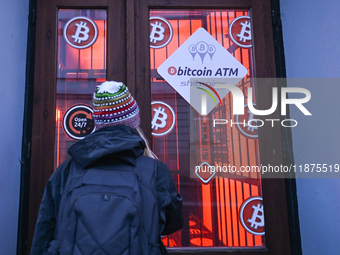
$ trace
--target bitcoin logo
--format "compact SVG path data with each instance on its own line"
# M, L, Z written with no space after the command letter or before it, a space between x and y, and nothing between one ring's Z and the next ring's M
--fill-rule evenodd
M263 205L259 204L257 204L257 206L252 205L253 211L253 213L251 219L246 220L250 223L250 227L255 229L256 230L259 226L262 227L264 226L264 218L263 209Z
M168 68L168 73L171 75L175 75L177 73L177 69L174 67L172 66Z
M244 48L248 48L252 47L252 43L251 42L252 38L251 33L251 26L250 17L248 16L241 16L236 18L232 21L232 22L229 28L229 36L234 43L239 46Z
M152 120L152 129L156 130L157 132L158 128L164 128L166 125L166 121L168 117L168 116L165 112L165 108L162 108L160 105L158 109L153 109L155 112L154 116ZM159 122L160 120L160 124Z
M172 37L172 28L170 23L165 19L161 17L150 17L150 47L156 49L161 48L165 46L171 41Z
M197 45L197 49L198 53L207 53L208 49L208 44L205 42L199 42Z
M164 31L165 31L164 27L163 27L161 22L157 22L157 20L155 23L151 23L152 29L150 36L150 42L155 43L158 41L159 41L163 40L164 36ZM158 35L156 38L156 34Z
M236 35L238 36L236 37L239 37L240 41L245 42L248 40L250 41L251 39L250 21L245 21L243 24L241 21L242 28L240 33ZM247 33L247 37L246 35Z
M89 47L93 44L94 44L97 39L98 35L98 29L94 21L86 17L76 17L74 18L73 18L67 22L64 28L64 37L67 43L71 46L78 49L84 49Z
M152 107L152 119L151 123L152 131L152 135L157 136L163 136L171 132L174 126L175 122L175 115L173 110L170 105L160 101L154 101L151 103Z
M190 45L189 50L190 53L192 54L196 54L197 52L197 48L195 44L191 44L193 45Z
M264 215L263 201L262 197L256 197L251 197L244 201L242 205L241 204L240 215L240 220L243 227L250 233L256 235L264 235L265 233L264 228L265 224Z
M88 32L89 34L90 29L87 27L87 23L82 21L80 23L76 23L77 29L75 34L71 36L74 40L75 43L81 43L82 41L86 41L89 37ZM82 37L79 36L82 35Z

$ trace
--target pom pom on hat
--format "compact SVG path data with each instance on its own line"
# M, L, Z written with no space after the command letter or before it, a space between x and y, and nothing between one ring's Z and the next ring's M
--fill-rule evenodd
M108 126L119 125L126 125L135 128L139 125L140 121L139 110L137 103L131 95L127 87L121 82L110 81L106 81L100 85L98 85L94 93L93 99L93 103L94 109L93 116L95 123L97 129Z

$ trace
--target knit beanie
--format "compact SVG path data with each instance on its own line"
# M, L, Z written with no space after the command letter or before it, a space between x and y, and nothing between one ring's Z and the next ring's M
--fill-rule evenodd
M126 125L135 128L139 125L140 121L139 110L137 103L131 95L128 89L122 82L111 81L107 81L97 86L93 98L93 103L94 109L93 116L97 130L98 129L108 126L121 125Z

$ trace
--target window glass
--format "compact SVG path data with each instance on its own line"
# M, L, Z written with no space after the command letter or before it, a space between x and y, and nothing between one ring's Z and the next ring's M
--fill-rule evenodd
M106 80L107 16L106 10L90 9L59 9L58 14L58 25L57 72L56 110L55 155L55 168L62 162L69 157L67 150L76 141L82 139L86 135L94 131L94 123L92 119L92 103L93 93L97 85Z
M195 99L191 98L189 103L185 89L189 86L197 86L197 81L202 78L240 77L235 85L243 91L252 86L253 68L250 19L248 10L167 10L150 10L150 54L152 113L152 141L154 153L168 165L184 201L183 208L185 221L183 229L162 239L164 244L169 247L265 247L261 180L258 174L237 171L219 176L201 172L197 176L195 168L206 169L210 166L233 167L240 169L241 166L260 166L257 130L249 125L220 125L214 128L212 119L223 119L243 122L253 118L245 108L246 114L238 117L232 115L232 97L230 93L220 98L213 94L214 86L200 86L216 99L216 106L205 117L190 105ZM220 65L220 70L215 66Z

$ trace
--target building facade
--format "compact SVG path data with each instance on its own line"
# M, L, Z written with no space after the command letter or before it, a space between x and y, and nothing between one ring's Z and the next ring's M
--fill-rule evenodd
M185 200L185 226L181 232L167 237L162 240L174 253L186 251L207 254L228 254L231 250L242 254L338 254L339 223L335 220L339 210L337 203L339 180L333 176L325 178L306 175L291 179L260 178L252 175L243 176L227 175L214 178L187 170L196 165L202 170L216 162L221 166L243 166L284 164L299 166L323 164L336 170L338 145L337 124L337 87L339 47L336 26L339 21L336 12L339 2L328 0L322 3L285 0L277 1L182 1L129 1L67 2L57 0L52 2L16 1L3 2L0 15L4 29L1 42L3 89L5 104L0 112L3 120L0 146L2 167L0 182L1 221L0 254L28 254L37 211L45 183L53 171L67 156L66 149L84 134L91 123L86 113L95 85L107 79L121 80L127 84L140 105L144 120L142 125L160 158L167 163ZM311 99L304 105L313 116L306 116L292 104L289 109L290 118L298 121L295 127L259 128L255 138L245 130L228 127L215 129L204 114L197 115L179 87L177 77L192 84L211 78L226 78L235 78L239 88L253 87L260 96L275 85L254 85L252 79L262 77L287 77L282 86L290 88L300 86L310 91ZM258 199L253 208L264 202L265 228L259 213L251 228L244 222L251 221L256 208L242 223L242 214L251 203L248 198ZM230 119L232 102L229 94L210 114L216 119ZM76 36L79 42L92 21L98 32L91 45L78 46ZM266 109L270 108L271 96L267 96L262 104L261 97L255 95L252 101ZM161 28L172 30L171 38L161 45ZM172 120L169 125L162 127L162 111ZM248 21L252 24L252 46L241 44L249 42ZM67 28L72 26L72 19L76 19L73 30L67 40ZM233 37L232 26L239 23L235 37L239 34L239 41ZM228 66L219 66L219 58L228 59ZM195 134L193 140L188 139L188 131ZM220 147L216 147L216 139L221 139ZM195 118L199 121L192 123L188 120ZM145 112L152 112L149 117Z

